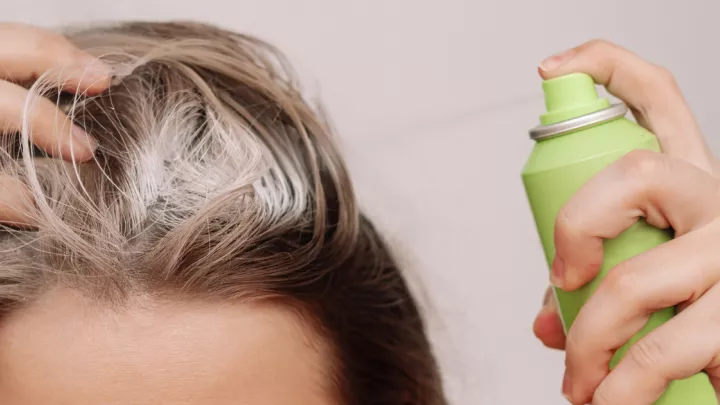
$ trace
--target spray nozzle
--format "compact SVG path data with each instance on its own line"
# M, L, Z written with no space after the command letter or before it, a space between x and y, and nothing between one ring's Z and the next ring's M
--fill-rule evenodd
M567 75L544 81L542 85L544 91L546 108L547 112L540 117L540 120L543 125L549 125L579 117L588 114L602 110L610 106L609 100L603 98L599 98L594 81L591 76L581 73L574 73Z

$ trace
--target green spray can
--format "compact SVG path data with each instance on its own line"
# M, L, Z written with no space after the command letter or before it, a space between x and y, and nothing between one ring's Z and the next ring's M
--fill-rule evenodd
M521 174L549 269L555 256L553 235L555 219L560 210L576 191L594 175L630 151L636 149L661 150L654 134L625 118L628 108L622 103L612 104L606 99L599 98L593 78L585 74L575 73L543 82L547 112L540 117L541 125L530 130L530 135L536 144ZM566 292L559 289L554 290L565 332L569 330L581 308L598 286L611 268L624 261L671 239L669 232L655 228L641 220L617 237L604 242L604 260L599 274L593 281L576 291ZM655 405L719 405L714 390L706 373L700 373L687 379L673 382ZM644 328L614 354L610 364L611 369L618 363L630 345L674 316L675 308L667 308L653 314Z

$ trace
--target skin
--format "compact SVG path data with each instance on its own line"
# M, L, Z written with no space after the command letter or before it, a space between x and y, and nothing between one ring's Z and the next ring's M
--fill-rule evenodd
M106 307L73 291L58 289L45 294L38 300L3 317L0 323L0 403L18 405L157 405L254 404L321 405L338 403L333 391L331 355L324 342L296 311L272 303L177 301L160 301L145 297L136 297L121 307ZM0 24L0 88L0 133L14 134L23 130L24 105L29 94L24 86L43 76L53 83L62 83L65 91L92 95L105 91L110 84L111 70L101 62L75 48L62 36L29 26L16 24ZM36 99L27 117L30 141L54 157L80 162L92 159L96 143L80 128L75 126L47 99ZM21 226L37 226L29 221L34 205L22 183L12 177L0 175L0 221Z
M548 297L534 324L535 335L548 347L566 350L566 368L562 392L571 403L600 405L623 404L650 405L661 395L670 381L685 378L704 370L708 373L717 392L720 388L720 254L716 246L720 238L720 187L718 162L709 150L698 125L671 74L666 70L643 60L627 50L606 42L594 41L549 58L538 69L544 79L575 72L588 73L615 95L631 105L638 122L657 134L663 153L643 151L630 153L596 176L573 197L561 211L555 226L556 256L553 263L551 283L567 291L577 290L596 276L603 256L602 239L615 237L642 217L658 228L672 227L676 233L675 239L616 266L583 308L565 339L553 300ZM633 345L621 362L611 372L608 365L613 352L640 330L653 311L677 305L681 313Z
M328 375L330 357L314 332L296 313L287 308L266 303L210 303L195 301L158 301L141 297L120 308L108 308L71 290L58 290L47 294L30 307L14 313L0 325L0 403L18 405L200 405L211 404L224 405L249 404L327 405L337 403L332 396L332 383Z

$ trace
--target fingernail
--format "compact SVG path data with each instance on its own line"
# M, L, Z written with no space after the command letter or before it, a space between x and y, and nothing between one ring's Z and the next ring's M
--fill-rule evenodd
M572 403L571 397L570 397L572 389L572 383L569 375L566 370L563 378L562 389L562 394L567 401L571 403Z
M71 133L75 140L75 142L73 145L74 148L81 148L90 155L94 153L97 148L97 141L86 133L83 129L76 125L73 125Z
M112 68L108 65L100 60L96 58L89 56L85 58L83 66L84 70L84 75L91 78L96 79L106 79L112 77Z
M543 306L547 306L550 301L553 297L553 292L552 288L547 288L547 289L544 295L542 304Z
M555 299L552 295L546 304L544 310L547 312L552 313L556 313L557 311L557 304Z
M540 311L540 314L551 313L557 313L557 305L553 294L552 293L552 289L548 289L548 294L547 292Z
M556 256L553 262L552 267L550 281L552 285L558 288L562 288L564 284L565 278L565 265L563 260L557 256Z
M540 63L539 68L544 71L548 72L554 70L569 60L575 52L571 49L554 55L546 59Z

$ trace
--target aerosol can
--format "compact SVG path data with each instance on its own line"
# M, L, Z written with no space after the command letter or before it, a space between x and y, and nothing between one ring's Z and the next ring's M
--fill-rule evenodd
M594 80L586 74L576 73L543 81L546 111L540 118L541 124L530 130L530 137L536 144L521 174L549 269L555 256L555 249L553 236L555 219L560 210L576 191L594 175L630 151L637 149L660 150L656 137L646 129L625 118L628 108L623 103L611 104L608 99L599 98ZM566 334L581 308L602 281L610 269L622 262L673 238L670 232L655 228L640 220L618 237L604 242L604 260L598 276L587 285L572 293L555 288L555 296ZM700 373L687 379L672 382L656 405L719 405L714 390L706 373ZM630 345L675 315L675 308L667 308L653 314L643 329L614 354L610 364L611 369L619 362Z

